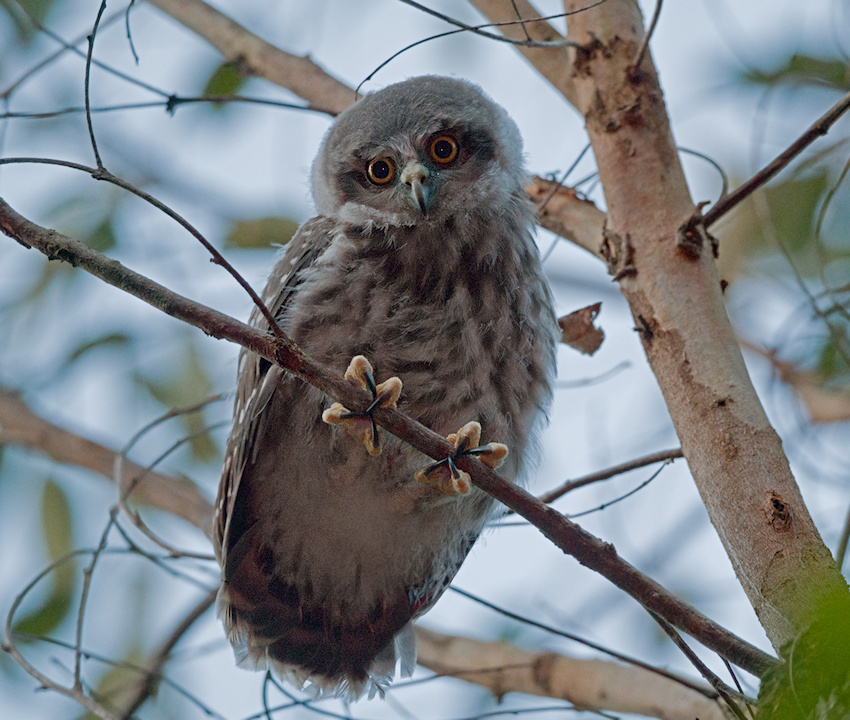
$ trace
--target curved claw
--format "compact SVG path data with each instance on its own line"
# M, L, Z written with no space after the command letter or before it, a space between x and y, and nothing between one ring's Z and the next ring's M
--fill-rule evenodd
M455 461L462 455L476 456L483 463L494 469L501 465L508 453L508 447L501 443L490 443L480 447L481 427L478 422L471 421L456 432L447 436L447 440L455 446L456 451L452 456L417 470L414 476L417 481L435 488L448 495L465 495L471 490L470 475L457 467Z
M403 388L401 380L397 377L392 377L377 385L374 380L373 369L366 356L358 355L351 359L344 375L345 379L359 385L363 388L370 391L374 399L373 403L363 412L353 412L344 407L341 403L335 402L321 414L325 423L333 425L342 425L348 434L362 441L368 453L373 456L381 455L380 437L377 425L372 414L377 407L387 407L396 408Z

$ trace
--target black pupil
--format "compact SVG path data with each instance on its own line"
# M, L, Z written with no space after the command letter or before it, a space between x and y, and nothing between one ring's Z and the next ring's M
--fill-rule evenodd
M435 156L441 159L448 159L452 154L454 149L452 144L446 140L438 140L434 145L433 149Z
M372 173L373 177L379 180L384 180L388 178L391 172L389 164L383 160L378 160L372 164Z

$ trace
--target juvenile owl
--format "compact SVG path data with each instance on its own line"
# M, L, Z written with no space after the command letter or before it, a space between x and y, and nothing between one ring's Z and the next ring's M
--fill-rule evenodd
M504 447L479 442L500 441L510 449L498 472L512 482L520 475L533 431L550 400L555 358L556 319L533 239L534 213L526 194L520 134L510 117L473 85L455 79L427 76L398 83L361 99L337 118L324 139L312 169L312 188L318 214L299 228L272 272L262 298L282 329L309 355L372 391L377 404L391 404L456 443L458 455L468 451L495 467L504 456ZM384 692L400 660L401 676L412 674L416 656L411 621L429 609L449 585L495 506L489 497L469 483L450 461L439 464L374 425L366 413L350 413L317 390L251 352L241 352L233 425L217 501L214 542L223 573L218 608L240 666L270 670L301 688L353 698ZM255 309L250 323L265 330L268 324Z

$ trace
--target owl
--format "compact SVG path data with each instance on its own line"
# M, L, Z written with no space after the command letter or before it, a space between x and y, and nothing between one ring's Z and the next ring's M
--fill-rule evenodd
M377 404L392 405L456 443L457 454L475 454L512 482L519 478L550 399L555 357L556 319L533 237L534 213L525 191L521 136L506 112L470 83L445 77L416 77L368 95L337 117L324 139L312 169L312 191L318 214L300 227L271 273L262 298L281 328L310 356L371 391ZM491 498L470 484L450 459L439 464L374 425L368 413L350 413L322 393L250 351L241 352L233 423L216 506L214 538L222 575L217 607L240 666L268 670L315 695L334 694L351 699L383 693L398 668L403 677L413 673L416 655L411 621L429 609L446 589L495 508ZM256 309L250 323L268 332L267 323Z

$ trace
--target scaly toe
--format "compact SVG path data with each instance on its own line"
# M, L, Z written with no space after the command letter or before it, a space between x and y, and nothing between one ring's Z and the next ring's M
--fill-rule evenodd
M507 446L501 443L490 443L480 447L481 427L478 422L472 421L463 426L460 430L447 436L447 440L455 446L456 450L452 456L416 471L414 476L417 481L435 488L448 495L465 495L471 490L470 475L457 467L455 461L464 454L478 457L482 462L494 469L500 466L509 452Z
M364 412L353 412L344 407L341 403L335 402L323 412L322 418L325 423L333 425L342 425L348 434L362 442L371 456L381 455L380 437L373 416L374 410L378 407L396 408L403 388L401 380L397 377L391 377L379 385L375 384L372 366L364 356L358 355L351 360L344 374L345 379L369 391L375 400Z

